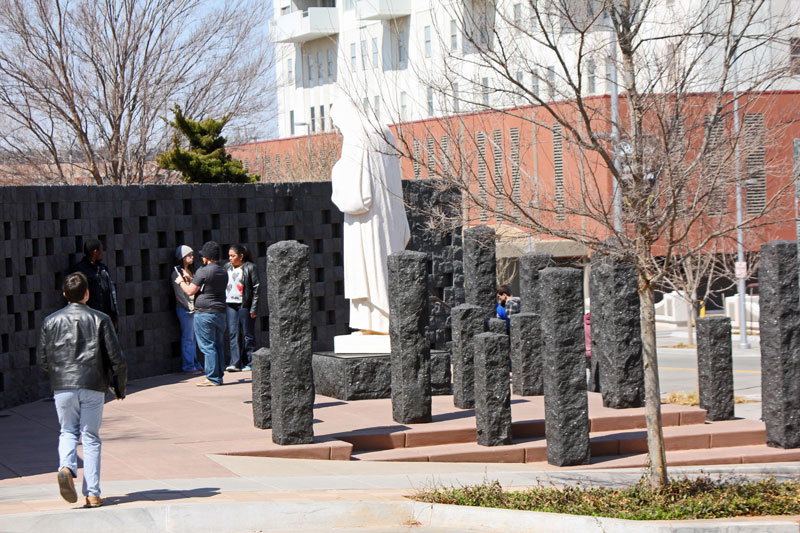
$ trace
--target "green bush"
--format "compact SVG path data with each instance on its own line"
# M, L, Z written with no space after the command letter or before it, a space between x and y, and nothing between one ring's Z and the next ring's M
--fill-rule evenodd
M738 480L726 481L714 481L707 477L694 479L681 479L672 481L662 489L650 488L641 482L631 487L620 489L596 487L536 487L519 491L504 491L498 482L487 482L477 486L428 489L417 493L416 499L424 502L594 516L639 520L666 520L726 518L744 516L787 515L800 514L800 481L779 482L774 479L755 481Z

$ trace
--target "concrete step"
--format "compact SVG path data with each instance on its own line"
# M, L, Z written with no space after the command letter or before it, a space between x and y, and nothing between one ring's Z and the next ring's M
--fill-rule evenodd
M368 451L354 451L351 459L377 461L479 462L524 463L546 462L546 441L542 436L530 438L516 439L513 444L507 446L487 447L478 445L475 441L452 444L441 444ZM762 422L742 419L684 426L664 426L665 447L668 452L688 450L705 450L752 445L765 447L765 428ZM595 458L634 455L646 453L647 449L646 430L631 430L596 432L590 435L591 456Z

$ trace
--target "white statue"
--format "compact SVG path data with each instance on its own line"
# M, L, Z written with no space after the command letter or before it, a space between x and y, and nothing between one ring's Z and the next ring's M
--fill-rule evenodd
M380 132L367 121L349 98L341 94L332 106L331 119L344 136L341 157L332 169L332 201L344 214L343 246L344 256L344 278L345 298L350 299L350 327L359 330L364 334L389 334L388 258L390 254L404 249L410 237L410 232L403 203L400 162L394 143L394 138L388 127L383 126Z

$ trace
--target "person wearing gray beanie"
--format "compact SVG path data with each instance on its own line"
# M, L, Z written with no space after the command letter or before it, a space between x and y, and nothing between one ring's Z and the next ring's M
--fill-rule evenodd
M196 345L193 320L194 316L194 296L187 295L176 282L179 277L188 282L194 277L194 252L192 248L184 244L176 248L176 257L177 263L171 274L171 279L176 301L176 311L181 328L182 372L195 374L203 372L203 368L197 360Z

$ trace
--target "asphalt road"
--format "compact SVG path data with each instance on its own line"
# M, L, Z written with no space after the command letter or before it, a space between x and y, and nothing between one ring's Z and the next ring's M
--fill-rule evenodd
M658 331L657 336L660 390L663 396L672 392L682 392L689 393L697 391L697 357L695 349L669 347L686 342L687 338L685 331ZM739 338L736 334L732 340L734 391L735 397L745 399L748 403L735 404L736 416L755 419L761 419L761 378L759 341L758 337L749 337L750 349L738 348Z

